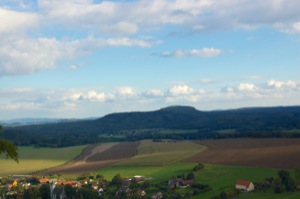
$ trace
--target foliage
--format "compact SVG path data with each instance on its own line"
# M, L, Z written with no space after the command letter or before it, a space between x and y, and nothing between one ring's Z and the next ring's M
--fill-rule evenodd
M122 178L120 174L119 173L117 174L112 178L111 183L113 185L120 185L122 182Z
M295 175L296 183L299 184L300 184L300 167L299 165L296 169L295 167Z
M289 171L285 170L279 170L278 173L279 178L274 180L274 192L277 193L281 193L285 191L291 191L295 190L296 184L294 180L294 179L291 178Z
M65 193L67 197L67 199L71 199L75 196L76 192L75 188L72 187L72 185L68 184L64 186Z
M50 192L50 185L48 184L42 184L39 189L42 199L51 199Z
M0 137L0 156L3 152L5 154L6 158L10 158L16 161L17 163L18 161L18 156L17 147L12 143L11 142L4 139ZM3 128L0 124L0 131L4 130L3 129Z
M189 172L186 177L187 180L190 180L195 179L195 175L194 172Z
M193 171L197 172L195 171L199 171L203 169L204 169L204 164L200 162L193 168Z

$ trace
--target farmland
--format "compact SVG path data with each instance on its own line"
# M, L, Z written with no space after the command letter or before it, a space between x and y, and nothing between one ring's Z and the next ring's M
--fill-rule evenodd
M32 172L49 168L57 166L64 164L78 156L86 146L81 146L61 148L45 148L23 147L18 147L19 159L19 163L17 163L12 160L6 160L2 158L0 160L0 176L14 174L27 174Z
M300 165L300 158L294 158L299 156L300 150L300 139L270 138L265 139L232 139L210 140L198 141L197 143L205 146L209 149L203 152L204 153L199 153L185 161L192 162L196 162L200 161L213 164L231 165L246 166L267 167L272 168L294 168Z
M197 144L185 141L179 142L154 142L147 140L142 142L137 148L137 155L119 164L122 165L143 165L147 166L152 165L160 165L160 166L178 162L188 157L197 153L201 153L206 148Z
M185 174L191 171L198 162L203 162L205 167L202 171L194 173L198 182L207 184L211 186L211 190L201 195L202 198L208 198L218 194L223 191L228 191L233 190L236 179L244 179L256 182L261 182L267 177L276 177L279 168L291 169L296 166L298 159L294 158L300 151L300 139L284 139L238 139L208 140L192 142L190 141L179 141L163 140L160 142L154 142L150 140L145 140L137 142L103 143L95 145L91 145L82 150L86 146L53 149L47 148L19 147L20 159L20 165L10 160L1 160L1 175L14 174L24 174L53 167L55 167L42 173L56 173L68 176L77 176L84 173L102 174L107 180L111 180L118 172L123 177L129 177L135 175L143 175L151 178L151 183L159 183L168 180L174 176ZM270 191L270 193L258 192L246 194L242 194L237 198L276 198L280 198L287 196L296 198L300 196L298 192L291 195L285 193L277 195ZM66 162L70 163L59 167L54 166L65 164ZM287 161L290 157L292 161Z

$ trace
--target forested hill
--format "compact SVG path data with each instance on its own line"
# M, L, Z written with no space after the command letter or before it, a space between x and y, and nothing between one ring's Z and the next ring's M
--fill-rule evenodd
M175 129L186 130L188 133L190 129L197 130L196 134L191 135L187 133L188 137L198 139L203 137L254 136L291 136L290 132L297 132L292 134L292 136L298 136L298 129L300 129L300 106L282 107L248 108L214 111L199 111L192 107L184 106L173 106L154 111L146 112L136 112L118 113L110 114L98 119L70 122L66 122L37 125L31 125L11 128L7 128L4 132L4 136L18 144L28 145L27 144L67 146L71 145L91 143L98 141L116 140L121 139L125 140L132 139L155 138L169 138L170 135L159 134L158 129ZM219 134L223 130L230 130L231 134ZM185 140L184 132L178 136ZM142 130L148 129L143 133L138 133ZM100 135L111 135L105 137Z

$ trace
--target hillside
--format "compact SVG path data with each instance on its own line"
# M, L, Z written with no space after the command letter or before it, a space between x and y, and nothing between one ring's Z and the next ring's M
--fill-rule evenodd
M216 138L229 137L277 137L275 136L284 137L298 136L300 125L300 106L282 107L247 108L227 110L211 111L199 111L192 107L182 106L173 106L154 111L141 112L113 113L98 119L68 122L21 126L8 128L4 132L4 137L13 141L17 144L25 145L32 144L51 146L55 145L60 146L68 146L72 145L93 143L101 141L114 141L135 140L148 138L171 138L175 135L167 135L159 133L158 129L171 129L186 130L187 132L192 129L197 131L197 133L186 133L176 134L179 139L198 139L210 137ZM227 129L226 133L218 133L223 131Z

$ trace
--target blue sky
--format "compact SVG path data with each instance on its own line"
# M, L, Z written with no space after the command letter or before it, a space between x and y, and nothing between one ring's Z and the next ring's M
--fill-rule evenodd
M230 109L244 107L300 105L300 21L300 0L266 0L262 1L242 0L126 0L113 1L70 0L0 0L0 120L29 117L36 118L75 118L98 117L114 112L154 110L173 105L186 105L193 106L200 110Z

